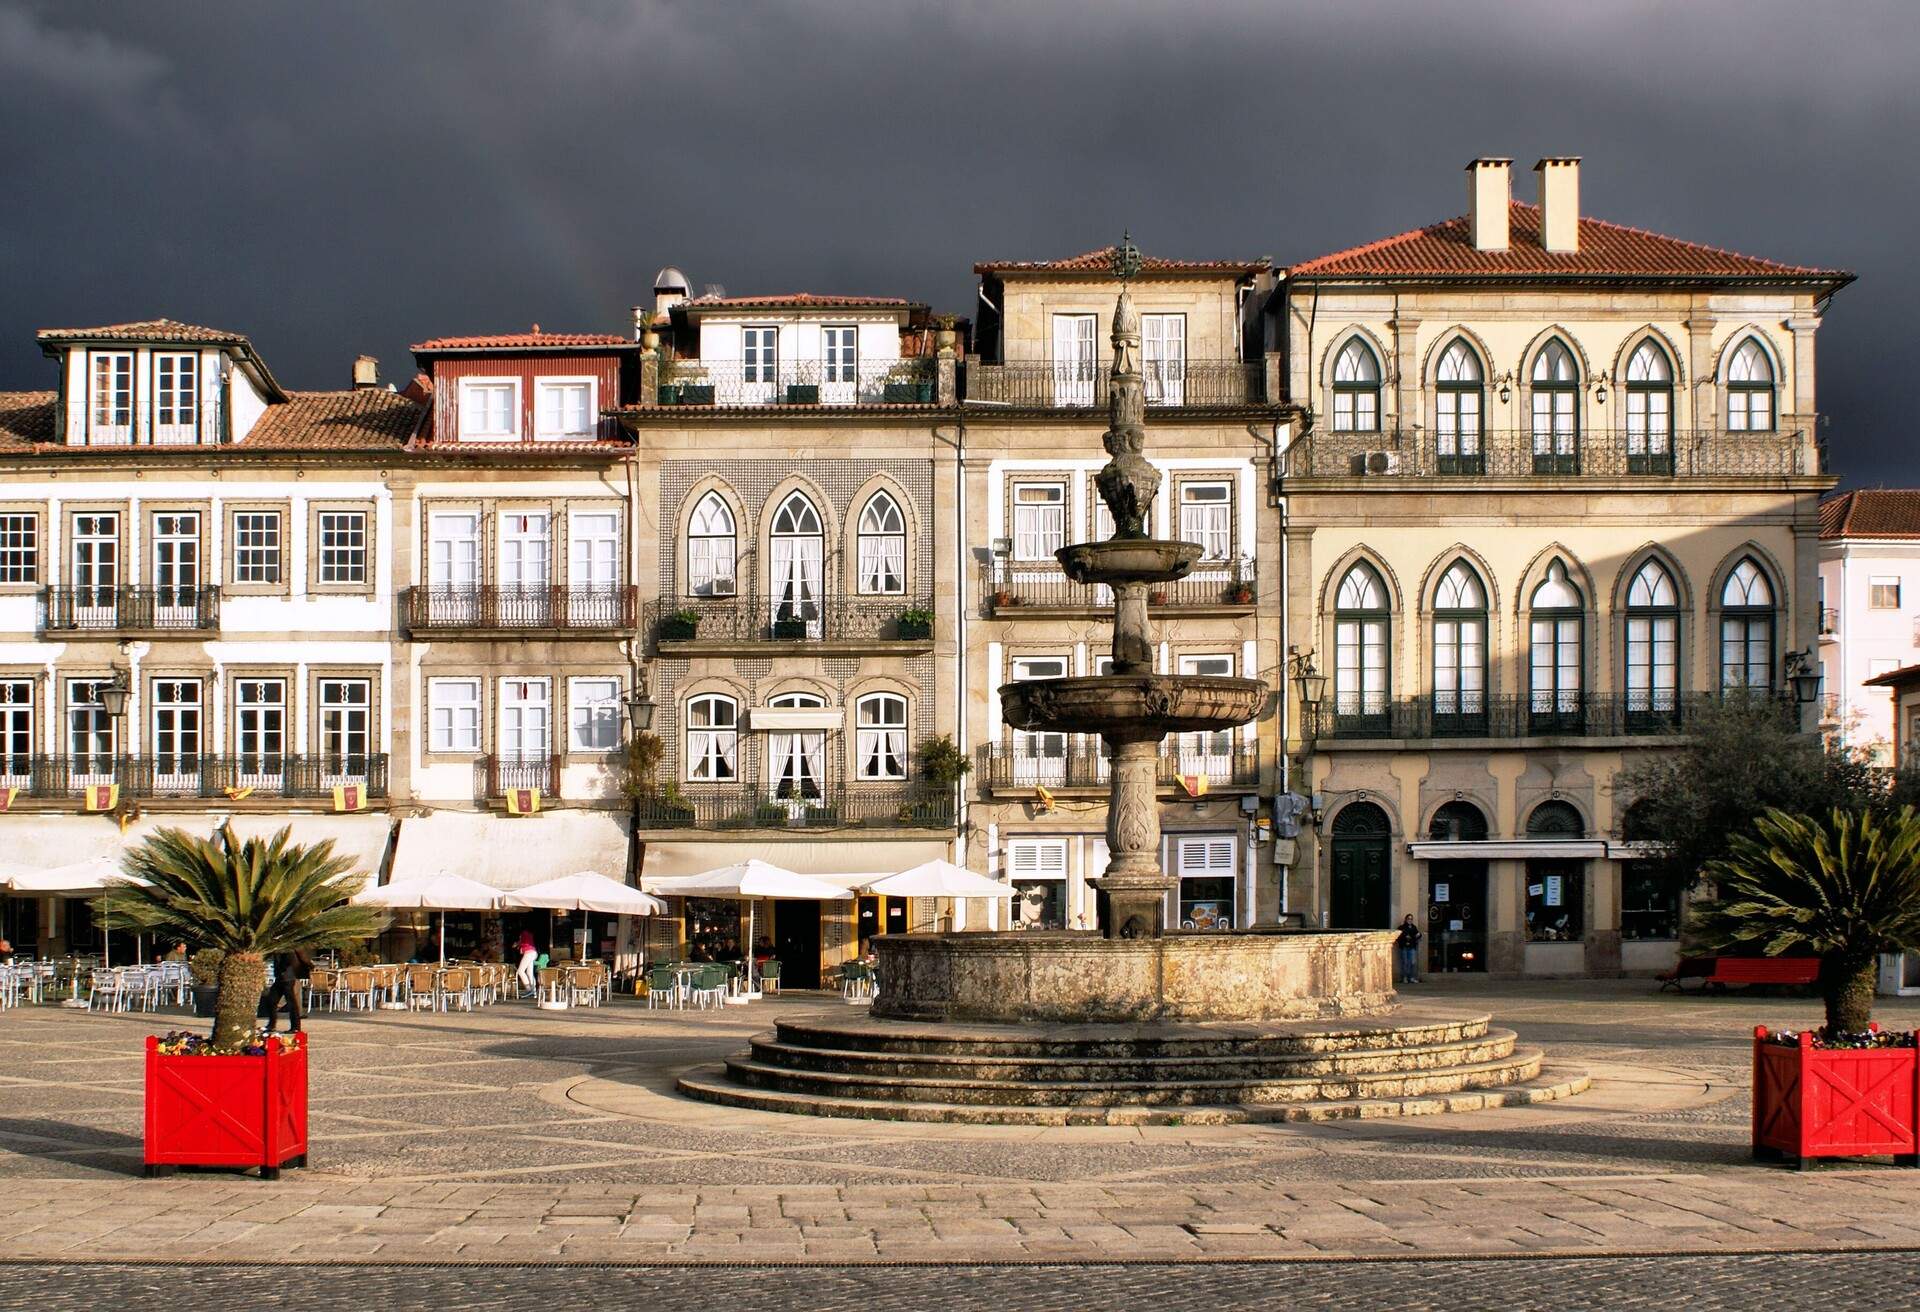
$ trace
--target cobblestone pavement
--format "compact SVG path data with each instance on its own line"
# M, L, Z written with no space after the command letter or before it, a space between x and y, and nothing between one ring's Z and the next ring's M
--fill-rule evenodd
M312 1168L272 1182L219 1173L140 1181L141 1036L191 1021L26 1008L0 1013L0 1255L65 1262L164 1258L504 1262L1053 1262L1128 1257L1168 1260L1455 1254L1523 1255L1920 1246L1920 1173L1854 1162L1802 1174L1753 1166L1745 1148L1750 1025L1817 1022L1817 1003L1792 997L1677 998L1641 981L1509 984L1449 981L1419 989L1415 1006L1491 1013L1557 1062L1591 1070L1594 1090L1568 1102L1444 1117L1299 1126L1001 1128L825 1121L712 1107L672 1095L674 1074L736 1051L774 1019L845 1008L838 1000L791 996L717 1013L654 1012L629 1004L562 1015L500 1005L473 1015L322 1015L313 1022ZM1885 1024L1920 1023L1920 1003L1883 1004Z
M705 1307L749 1307L758 1312L883 1312L940 1308L947 1312L1039 1312L1115 1304L1114 1291L1125 1290L1125 1304L1168 1312L1269 1307L1440 1310L1548 1306L1564 1312L1683 1306L1691 1312L1746 1311L1754 1306L1906 1309L1920 1293L1920 1258L1912 1254L1799 1254L1795 1255L1438 1261L1090 1266L493 1268L403 1267L290 1268L267 1274L250 1267L0 1266L9 1304L47 1310L113 1306L117 1312L175 1312L184 1304L242 1289L251 1308L300 1308L302 1312L410 1306L521 1311L530 1305L648 1307L668 1299Z

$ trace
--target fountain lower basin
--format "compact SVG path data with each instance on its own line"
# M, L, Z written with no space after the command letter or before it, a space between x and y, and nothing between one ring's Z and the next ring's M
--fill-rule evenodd
M1005 685L1001 689L1003 719L1014 728L1107 735L1110 741L1157 741L1169 734L1225 729L1242 724L1256 716L1267 696L1267 685L1260 680L1224 677L1141 674L1111 674L1032 681Z

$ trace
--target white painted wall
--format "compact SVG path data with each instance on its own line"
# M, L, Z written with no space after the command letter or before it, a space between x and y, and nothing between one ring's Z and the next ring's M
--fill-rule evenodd
M1888 689L1862 687L1863 681L1887 669L1920 663L1920 542L1854 539L1821 542L1819 572L1824 596L1822 604L1839 612L1833 633L1822 635L1818 649L1824 678L1822 692L1839 696L1837 716L1846 740L1869 748L1881 762L1891 764L1892 698ZM1873 578L1894 576L1901 580L1901 606L1897 609L1873 609L1870 603Z

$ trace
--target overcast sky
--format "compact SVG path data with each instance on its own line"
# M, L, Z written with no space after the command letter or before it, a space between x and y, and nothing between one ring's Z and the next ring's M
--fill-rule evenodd
M1920 199L1919 5L1907 0L1563 3L963 0L928 6L903 0L356 3L0 3L0 100L7 202L0 209L0 388L52 386L32 330L164 315L247 332L289 387L345 386L355 353L378 354L386 379L410 377L407 343L429 335L543 327L624 331L662 263L739 294L800 290L908 296L969 315L976 259L1058 257L1107 243L1129 224L1143 250L1175 256L1304 258L1460 213L1465 161L1480 153L1514 156L1522 199L1540 154L1583 155L1582 206L1589 214L1774 258L1855 270L1820 334L1820 401L1836 466L1849 484L1920 484L1908 458L1916 369L1901 306L1920 302L1913 252Z

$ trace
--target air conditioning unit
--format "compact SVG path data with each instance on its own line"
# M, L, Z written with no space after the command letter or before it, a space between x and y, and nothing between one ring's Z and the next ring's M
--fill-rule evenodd
M1399 467L1399 456L1397 452L1389 451L1373 451L1366 456L1367 471L1372 474L1397 474Z

